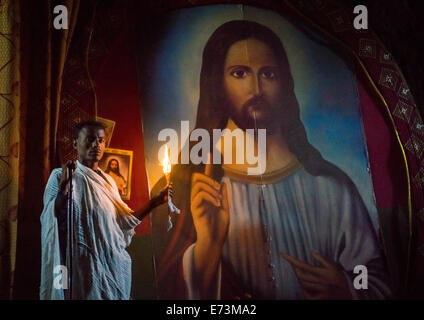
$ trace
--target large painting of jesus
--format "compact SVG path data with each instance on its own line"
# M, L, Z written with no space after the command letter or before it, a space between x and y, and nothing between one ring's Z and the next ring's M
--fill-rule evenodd
M251 7L232 5L221 5L174 11L168 14L166 23L155 31L142 33L152 41L138 51L143 73L139 73L140 87L146 89L142 95L145 146L148 151L146 162L150 184L154 190L163 186L160 163L156 156L162 144L157 138L161 128L177 128L182 121L188 121L192 130L203 129L211 135L217 129L227 133L238 129L246 143L251 140L257 153L263 152L267 163L261 174L249 174L250 162L210 162L211 158L203 154L204 163L179 163L173 166L171 177L175 190L174 202L183 212L172 217L173 227L169 232L168 212L153 213L153 227L157 265L158 289L161 298L212 299L234 298L281 299L383 299L391 295L382 247L377 236L379 228L373 194L354 73L345 57L340 57L323 38L303 32L276 13ZM217 148L224 159L226 151L236 155L240 150L223 148L226 139L233 139L230 133L210 142L210 152ZM179 150L192 150L197 140L189 137L180 137ZM250 135L248 129L266 129L266 146L262 149L256 134ZM366 285L357 278L359 269L367 274ZM156 57L153 62L146 59L154 53Z

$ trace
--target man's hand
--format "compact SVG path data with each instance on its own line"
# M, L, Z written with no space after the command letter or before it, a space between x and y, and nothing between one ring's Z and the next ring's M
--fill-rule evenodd
M65 220L66 216L67 196L70 176L69 175L69 169L67 168L72 168L72 174L74 174L76 166L75 161L70 160L62 166L62 170L61 177L59 183L59 190L55 202L55 214L59 219L60 228L61 228L63 232L63 227L66 222Z
M173 184L174 183L170 182L169 186L164 187L157 195L152 198L152 209L153 209L158 206L167 202L168 200L168 196L172 199L174 193Z
M75 171L76 165L75 161L71 160L68 160L62 167L62 171L61 178L59 182L59 194L63 196L67 194L68 190L68 185L70 177L69 176L69 172L68 168L72 168L73 172Z
M141 220L146 216L148 215L150 211L151 211L158 206L168 201L168 195L172 198L174 192L172 183L170 183L169 186L164 187L157 195L153 197L140 208L134 212L133 213L134 216Z
M317 300L323 300L327 299L332 300L343 300L352 299L347 280L340 268L332 262L324 258L320 255L318 253L312 252L313 258L321 264L321 267L317 267L310 265L284 253L280 255L291 264L300 284L302 293L306 299Z

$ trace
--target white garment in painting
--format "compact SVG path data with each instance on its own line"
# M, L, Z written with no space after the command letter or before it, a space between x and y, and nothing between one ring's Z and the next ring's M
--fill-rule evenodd
M108 182L96 172L77 161L77 166L73 178L73 202L74 206L73 225L74 230L73 275L73 299L129 299L131 284L131 259L125 248L129 245L134 233L134 228L141 222L130 213L134 212L121 200L117 186L113 179L102 171ZM54 273L54 268L61 264L58 231L58 220L55 214L55 200L58 193L58 187L62 169L54 169L47 184L44 196L44 207L41 217L42 232L41 236L42 244L42 261L40 299L64 299L64 290L55 288L54 279L59 275Z
M228 237L224 245L222 256L236 273L244 289L255 297L270 299L303 299L297 278L291 266L279 253L284 252L311 265L318 265L311 255L311 251L315 251L324 257L342 266L354 299L381 299L390 295L388 276L383 261L379 244L365 205L355 187L331 177L325 176L312 176L302 167L295 172L273 183L265 184L255 184L224 176L223 180L227 185L229 198L230 218ZM193 244L185 252L183 260L184 277L189 298L194 299L200 298L198 285L193 281ZM355 290L353 283L355 276L353 272L356 265L365 265L368 270L368 290ZM218 270L216 298L220 299L220 280L221 270Z

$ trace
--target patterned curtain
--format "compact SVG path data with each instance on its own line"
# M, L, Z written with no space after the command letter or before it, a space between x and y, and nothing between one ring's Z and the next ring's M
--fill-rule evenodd
M13 1L17 23L15 31L18 35L19 47L16 58L19 64L19 80L14 84L20 98L19 109L20 114L19 121L19 189L17 215L18 219L16 253L16 275L13 286L13 298L18 299L38 299L38 294L40 271L40 224L39 217L42 210L42 203L44 187L52 169L59 166L56 138L57 133L63 70L67 54L76 22L80 0L52 1L22 1ZM68 30L54 30L53 25L54 14L53 10L56 5L66 5L68 12Z
M18 62L16 58L17 40L13 33L14 14L12 0L0 0L0 7L0 114L0 299L8 299L10 296L15 262L16 244L16 240L18 189L18 150L19 128L19 97L16 93L16 84Z

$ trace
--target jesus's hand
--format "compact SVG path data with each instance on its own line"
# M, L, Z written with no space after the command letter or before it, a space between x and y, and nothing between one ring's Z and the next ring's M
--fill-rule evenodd
M227 192L226 186L220 184L212 178L212 164L206 164L204 174L196 173L192 174L191 203L191 211L194 225L196 230L197 238L194 248L194 262L195 276L200 286L200 290L202 298L207 299L212 299L216 296L217 272L220 262L222 252L222 248L228 234L229 222L229 210Z
M324 258L317 253L312 252L312 257L322 265L319 268L308 264L284 253L281 253L282 257L290 263L298 279L303 294L306 299L317 300L342 300L353 299L347 282L347 279L340 268L332 262Z
M205 173L194 173L192 176L191 201L191 211L195 228L197 233L197 240L198 244L221 247L225 241L228 233L229 219L228 200L227 195L226 186L220 184L212 178L212 164L208 163L205 167Z

